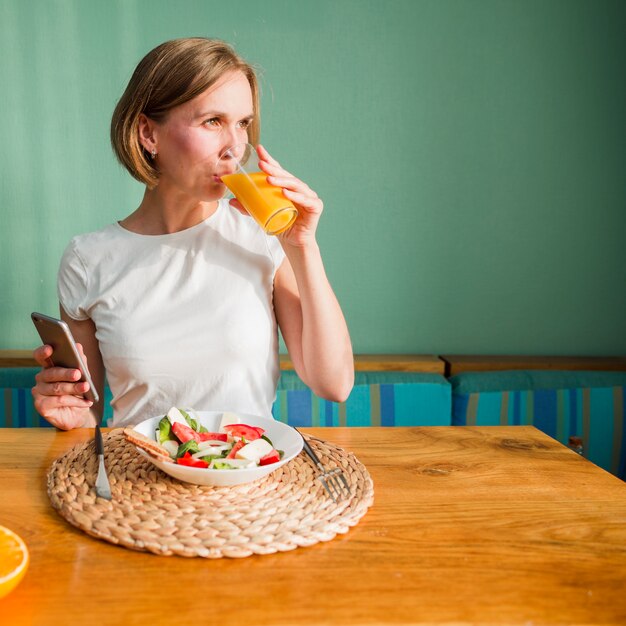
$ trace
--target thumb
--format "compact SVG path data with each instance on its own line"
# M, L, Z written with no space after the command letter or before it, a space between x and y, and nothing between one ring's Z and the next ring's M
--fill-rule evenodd
M243 206L237 199L233 198L229 200L229 202L230 206L234 208L244 215L249 217L249 214Z

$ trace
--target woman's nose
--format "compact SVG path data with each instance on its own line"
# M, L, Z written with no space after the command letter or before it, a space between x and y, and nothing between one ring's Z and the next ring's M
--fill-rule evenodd
M242 142L242 137L238 134L238 130L236 127L226 126L222 128L222 135L223 149L226 150L231 147Z
M220 158L223 160L236 160L238 161L242 159L246 151L247 143L239 137L233 137L230 141L225 143L220 152Z

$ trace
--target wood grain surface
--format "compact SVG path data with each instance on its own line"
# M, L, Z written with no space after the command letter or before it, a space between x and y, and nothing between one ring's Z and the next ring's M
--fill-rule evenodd
M391 371L433 373L449 376L468 371L491 371L528 369L553 370L626 371L626 357L604 357L548 356L476 355L447 355L385 354L359 354L354 356L355 371ZM31 367L37 365L30 350L0 350L0 367ZM293 370L293 364L287 355L280 355L280 370Z
M626 357L574 356L550 356L462 355L445 355L440 357L445 364L446 376L452 376L465 372L476 372L510 370L552 370L575 371L626 371Z
M373 355L367 354L354 356L355 371L390 371L415 372L444 374L444 362L438 356L430 355L400 354L402 355L380 354ZM37 365L30 350L0 350L0 367L33 367ZM280 364L281 370L294 370L293 364L287 355L280 355Z
M354 356L354 367L355 371L385 371L431 373L443 375L445 368L445 364L442 359L437 356L433 355L399 354L358 354ZM281 370L294 370L293 364L287 355L280 355L280 364Z
M0 622L7 625L216 623L221 625L530 624L626 624L626 485L531 427L311 428L304 431L353 451L371 472L375 490L375 504L355 528L330 542L275 555L211 561L198 558L161 557L122 548L91 538L68 524L50 506L46 492L46 473L54 458L93 435L88 429L64 433L49 429L0 429L0 523L20 533L30 549L31 561L27 575L14 592L0 602Z

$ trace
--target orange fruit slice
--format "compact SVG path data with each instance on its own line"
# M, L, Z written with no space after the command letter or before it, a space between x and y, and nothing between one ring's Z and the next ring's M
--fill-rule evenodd
M27 547L22 539L16 534L4 526L0 526L0 599L13 590L21 580L25 573L28 566L29 558Z

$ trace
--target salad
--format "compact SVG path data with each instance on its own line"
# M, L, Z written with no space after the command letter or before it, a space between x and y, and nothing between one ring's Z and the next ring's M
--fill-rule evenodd
M241 419L234 413L224 412L217 432L209 432L194 416L193 410L172 407L159 422L155 434L157 441L177 464L193 467L223 470L240 469L268 465L277 462L283 457L284 453L276 449L262 428L241 423Z

